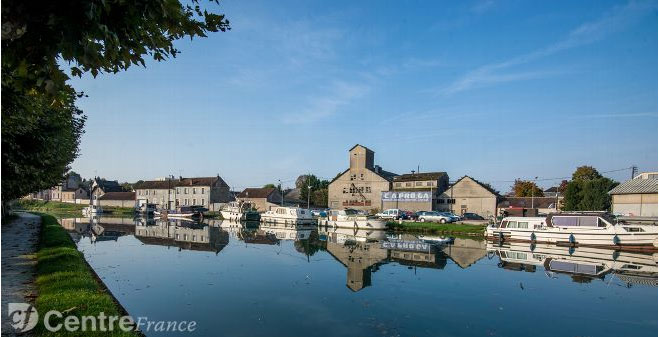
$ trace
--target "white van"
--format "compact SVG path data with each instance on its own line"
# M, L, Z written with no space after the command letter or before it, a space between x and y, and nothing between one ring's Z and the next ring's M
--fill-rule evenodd
M376 215L376 216L383 219L392 219L396 220L400 219L404 217L405 212L399 209L389 209L377 214Z

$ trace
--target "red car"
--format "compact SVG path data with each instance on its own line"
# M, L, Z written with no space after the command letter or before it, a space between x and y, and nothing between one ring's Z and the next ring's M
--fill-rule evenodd
M418 219L418 215L414 212L409 211L405 211L405 218L408 219L412 220L416 220Z

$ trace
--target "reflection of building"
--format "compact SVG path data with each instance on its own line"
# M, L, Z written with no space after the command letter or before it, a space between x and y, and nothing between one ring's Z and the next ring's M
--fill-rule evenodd
M371 285L371 273L378 270L380 264L387 261L387 250L380 248L379 242L360 242L354 241L346 245L335 243L332 239L332 234L328 236L327 251L347 268L347 287L354 291L358 291L366 287Z
M627 181L613 188L609 193L612 198L612 212L618 214L630 216L639 216L658 217L658 183L657 172L648 172L639 174L633 179Z
M151 226L140 224L135 224L135 237L143 243L153 245L174 246L180 249L190 250L207 251L218 253L229 243L229 234L220 228L199 223L188 223L185 221L171 221L157 221L156 224Z
M438 197L448 186L448 175L444 172L426 172L428 173L405 174L393 177L393 191L383 193L382 198L383 209L397 208L409 211L429 211L437 209L438 201Z
M431 249L426 252L418 252L395 250L390 250L390 259L404 266L413 266L426 268L443 269L447 263L446 255L436 249Z
M464 269L468 268L486 255L486 241L482 240L455 238L452 244L444 247L443 252L460 267Z
M442 193L438 202L438 210L449 211L459 215L466 213L475 213L485 218L492 216L497 216L496 212L498 195L494 190L487 185L480 182L468 176L464 176L450 186L447 190Z
M185 178L181 177L177 179L170 177L154 181L145 181L135 186L136 199L138 204L147 203L152 203L157 205L162 208L170 209L174 209L178 206L185 206L200 205L212 210L219 210L219 204L228 202L234 200L225 181L219 176L213 177Z
M349 157L350 167L335 178L330 182L328 190L328 206L334 209L351 208L365 210L372 210L381 209L381 197L383 191L389 191L391 188L391 181L396 174L382 170L379 166L374 165L374 152L364 146L358 144L349 150Z

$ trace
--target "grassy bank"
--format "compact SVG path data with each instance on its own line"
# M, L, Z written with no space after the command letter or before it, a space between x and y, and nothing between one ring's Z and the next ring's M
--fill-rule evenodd
M82 216L82 209L88 206L87 204L77 204L54 201L32 200L18 200L13 206L13 208L34 212L39 212L52 214L56 216ZM119 207L103 207L104 211L105 211L112 215L121 217L126 216L134 216L134 209L129 207L125 208Z
M36 283L38 291L36 306L39 313L43 315L50 310L57 310L78 317L91 315L96 317L101 311L106 315L123 315L122 310L85 261L82 253L77 250L74 243L67 233L59 224L54 216L46 214L40 214L42 219L42 228L37 255L37 274ZM36 335L55 334L46 330L41 319L39 324L36 328ZM120 331L116 325L112 335L121 336L134 336L137 334ZM99 333L88 332L78 332L77 335L107 335L109 332ZM63 320L55 318L51 321L53 324L62 323ZM58 331L57 336L63 333Z
M453 223L448 223L444 224L425 222L404 222L400 223L393 221L387 223L388 229L395 231L431 233L436 234L454 234L470 236L483 236L486 225L476 225Z

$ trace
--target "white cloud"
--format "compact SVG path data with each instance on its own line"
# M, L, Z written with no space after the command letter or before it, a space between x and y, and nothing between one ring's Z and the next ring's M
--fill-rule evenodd
M536 72L510 73L501 73L501 71L539 59L556 53L600 40L609 34L621 29L649 7L650 2L639 3L631 2L624 7L616 7L596 21L584 23L572 31L562 40L535 51L518 56L502 62L489 64L479 67L467 73L447 86L430 90L435 93L449 95L474 88L493 84L539 78L553 73L540 71Z
M282 121L287 124L303 124L315 122L321 119L330 117L340 112L342 108L352 103L359 98L367 94L371 89L370 85L359 83L350 83L343 81L334 81L327 90L325 94L310 98L308 104L300 111L285 115Z

